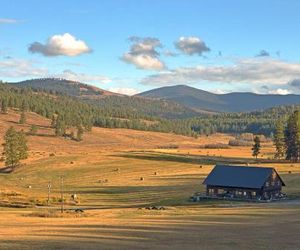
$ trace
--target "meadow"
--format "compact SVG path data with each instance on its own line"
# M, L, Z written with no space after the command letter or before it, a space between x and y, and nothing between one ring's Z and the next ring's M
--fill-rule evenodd
M39 126L37 135L28 135L29 158L12 173L5 173L4 162L0 162L0 249L183 249L300 249L300 164L272 160L275 151L271 142L263 144L262 153L257 162L251 157L251 147L203 148L208 144L227 144L233 137L229 135L219 134L194 138L171 134L118 129L93 128L92 132L85 133L83 142L78 142L53 136L54 132L50 125L50 121L33 113L28 113L26 125L18 125L19 114L11 110L8 115L0 114L0 139L8 127L13 126L28 132L32 124ZM193 193L203 191L202 182L216 163L267 166L275 167L287 185L284 190L290 198L286 201L260 204L254 203L219 201L192 202L188 199ZM60 214L61 196L61 176L63 181L65 213ZM147 210L148 206L163 206L166 210ZM48 204L48 183L51 183L50 196L50 203ZM85 211L77 213L73 210L78 208ZM70 197L75 194L79 197L75 200Z

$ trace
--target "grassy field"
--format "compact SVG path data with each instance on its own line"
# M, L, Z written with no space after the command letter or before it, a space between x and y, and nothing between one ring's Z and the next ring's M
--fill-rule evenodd
M93 128L92 132L85 134L83 142L77 142L53 136L53 129L49 128L50 121L33 114L27 114L27 125L18 125L19 114L10 110L9 115L0 115L0 138L10 125L28 131L32 123L39 126L38 136L28 136L30 156L24 163L12 173L0 173L0 249L183 249L300 249L300 201L300 164L272 162L274 150L271 144L263 144L263 151L258 163L252 159L250 147L234 147L226 149L204 149L199 146L214 143L228 143L231 136L217 134L208 137L192 138L169 134L118 129L109 129ZM188 198L194 193L203 190L202 181L216 163L274 166L288 186L284 190L293 200L267 204L259 204L236 202L213 202L191 203ZM64 193L66 213L62 216L59 212L60 204L60 176L64 178ZM146 210L145 207L152 205L166 206L166 210ZM47 206L47 185L51 182L50 206ZM74 208L86 209L84 213L78 214L73 212ZM76 204L71 198L71 194L77 194L78 200ZM3 162L0 167L5 167Z

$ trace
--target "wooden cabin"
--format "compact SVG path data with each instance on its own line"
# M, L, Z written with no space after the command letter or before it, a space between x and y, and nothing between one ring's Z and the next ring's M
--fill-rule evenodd
M204 181L203 184L206 185L206 197L219 197L237 199L244 199L249 200L253 199L258 200L266 200L279 199L283 196L282 192L282 186L285 186L285 184L277 172L274 168L260 167L232 166L220 165L216 165Z

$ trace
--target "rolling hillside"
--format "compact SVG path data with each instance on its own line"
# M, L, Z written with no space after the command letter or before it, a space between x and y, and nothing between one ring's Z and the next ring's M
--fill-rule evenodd
M170 100L155 100L151 98L147 98L136 96L133 97L107 91L88 84L63 79L53 78L44 78L40 79L34 79L12 83L7 83L11 86L19 88L29 88L38 92L43 91L54 94L65 95L74 97L90 104L92 104L107 110L113 110L117 113L128 114L132 114L142 116L154 116L162 118L188 118L198 116L203 113L183 105Z
M160 99L171 100L196 110L206 110L220 112L245 112L265 109L277 106L300 104L300 95L262 95L251 93L239 93L219 94L215 94L195 88L184 85L176 85L178 86L164 87L155 89L138 94L138 96Z

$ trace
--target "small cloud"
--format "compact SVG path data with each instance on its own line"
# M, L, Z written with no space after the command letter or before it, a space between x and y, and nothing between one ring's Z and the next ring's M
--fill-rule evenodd
M20 22L20 20L7 18L0 18L0 24L12 24Z
M48 73L48 69L41 67L35 62L29 60L21 59L8 59L0 61L0 73L1 77L12 78L37 77L45 77Z
M269 52L265 50L261 50L256 56L257 57L269 57L270 55L270 53Z
M75 37L68 33L66 33L62 35L54 35L48 39L46 43L44 44L43 44L39 42L35 42L30 45L28 49L31 53L39 53L45 56L57 56L61 55L66 56L77 56L85 53L89 53L92 51L87 45L84 41L76 39Z
M211 50L206 45L200 38L191 36L192 37L180 37L179 40L175 42L175 47L183 53L188 55L192 55L196 54L201 55L205 52L209 52Z
M137 89L131 88L113 87L109 88L108 90L115 93L117 93L131 96L137 94L139 91Z
M163 53L165 56L170 57L174 57L178 56L178 54L169 50L165 50Z
M221 89L216 89L211 91L211 92L215 94L224 94L227 92Z
M150 38L130 37L129 40L132 44L130 48L129 52L123 54L121 58L124 62L135 65L138 69L151 70L161 70L165 68L165 66L163 62L159 59L160 54L157 50L157 48L163 47L162 46L159 40L155 38Z
M271 90L270 89L269 94L284 95L286 95L291 94L290 90L286 89L285 89L277 88L279 89Z
M60 74L54 74L53 77L63 78L66 79L80 82L89 83L95 83L106 84L112 81L111 80L109 77L108 77L101 75L94 75L82 73L77 73L70 70L65 70Z

